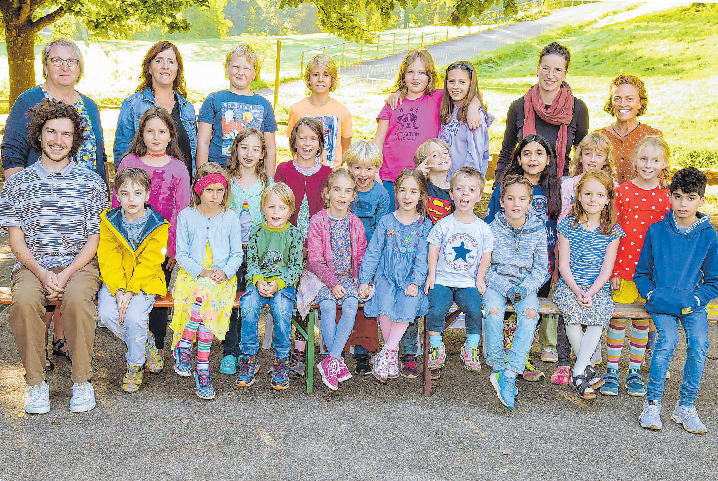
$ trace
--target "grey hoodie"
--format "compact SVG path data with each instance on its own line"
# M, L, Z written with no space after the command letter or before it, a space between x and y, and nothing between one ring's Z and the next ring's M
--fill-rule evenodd
M505 212L499 212L490 224L491 229L494 236L494 247L490 266L485 277L486 285L505 296L512 286L523 286L529 293L536 292L549 278L548 263L548 253L546 229L542 220L529 212L525 223L521 228L515 229L505 221Z

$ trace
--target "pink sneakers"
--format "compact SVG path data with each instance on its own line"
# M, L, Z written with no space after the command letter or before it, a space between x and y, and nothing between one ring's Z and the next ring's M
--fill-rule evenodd
M321 374L322 380L327 387L332 390L338 390L338 383L339 361L328 354L319 365L319 369Z

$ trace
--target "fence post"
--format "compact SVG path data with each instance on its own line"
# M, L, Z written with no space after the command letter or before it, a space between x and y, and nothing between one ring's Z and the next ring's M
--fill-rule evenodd
M446 39L448 42L449 36L449 26L447 23Z
M363 53L363 41L360 41L360 56L359 63L362 63Z
M410 38L411 32L409 27L407 41L407 49L409 52L410 48Z
M279 92L280 75L281 53L281 40L277 40L276 53L275 77L274 92L274 98L273 107L275 111L277 107Z
M300 75L303 75L304 70L303 66L304 58L304 51L302 51L301 54L300 71Z
M344 65L345 63L345 43L342 43L342 61L341 65Z
M392 53L392 55L395 54L396 35L396 32L394 32L393 35Z
M376 55L375 59L378 59L379 57L379 53L380 39L380 35L378 35L377 38L377 42Z
M423 47L424 43L424 33L422 30L421 37L421 42L420 46Z

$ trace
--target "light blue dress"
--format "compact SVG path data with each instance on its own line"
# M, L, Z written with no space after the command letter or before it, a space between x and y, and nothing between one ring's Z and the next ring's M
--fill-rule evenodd
M373 280L375 291L374 296L364 304L365 316L374 317L383 314L395 322L413 322L415 317L428 314L428 299L423 290L428 271L428 246L427 239L432 227L431 220L422 217L410 225L404 225L397 220L393 212L382 217L377 226L362 262L359 277L359 283L369 284ZM414 297L405 295L404 291L411 284L419 285L419 293Z

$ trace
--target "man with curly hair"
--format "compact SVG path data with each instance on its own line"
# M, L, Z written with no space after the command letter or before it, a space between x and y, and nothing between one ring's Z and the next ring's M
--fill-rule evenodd
M7 229L10 247L18 262L13 268L11 284L12 303L9 309L9 323L25 370L28 395L25 405L25 412L39 414L50 411L49 389L44 379L46 348L45 326L43 319L46 304L59 303L72 360L73 395L70 401L70 412L85 412L95 407L94 391L90 382L94 339L95 309L93 301L100 287L98 262L95 256L99 240L99 217L108 200L104 181L94 172L78 166L72 159L85 138L81 118L74 107L61 102L45 99L30 110L29 139L32 148L41 153L38 161L7 179L0 195L0 228Z

